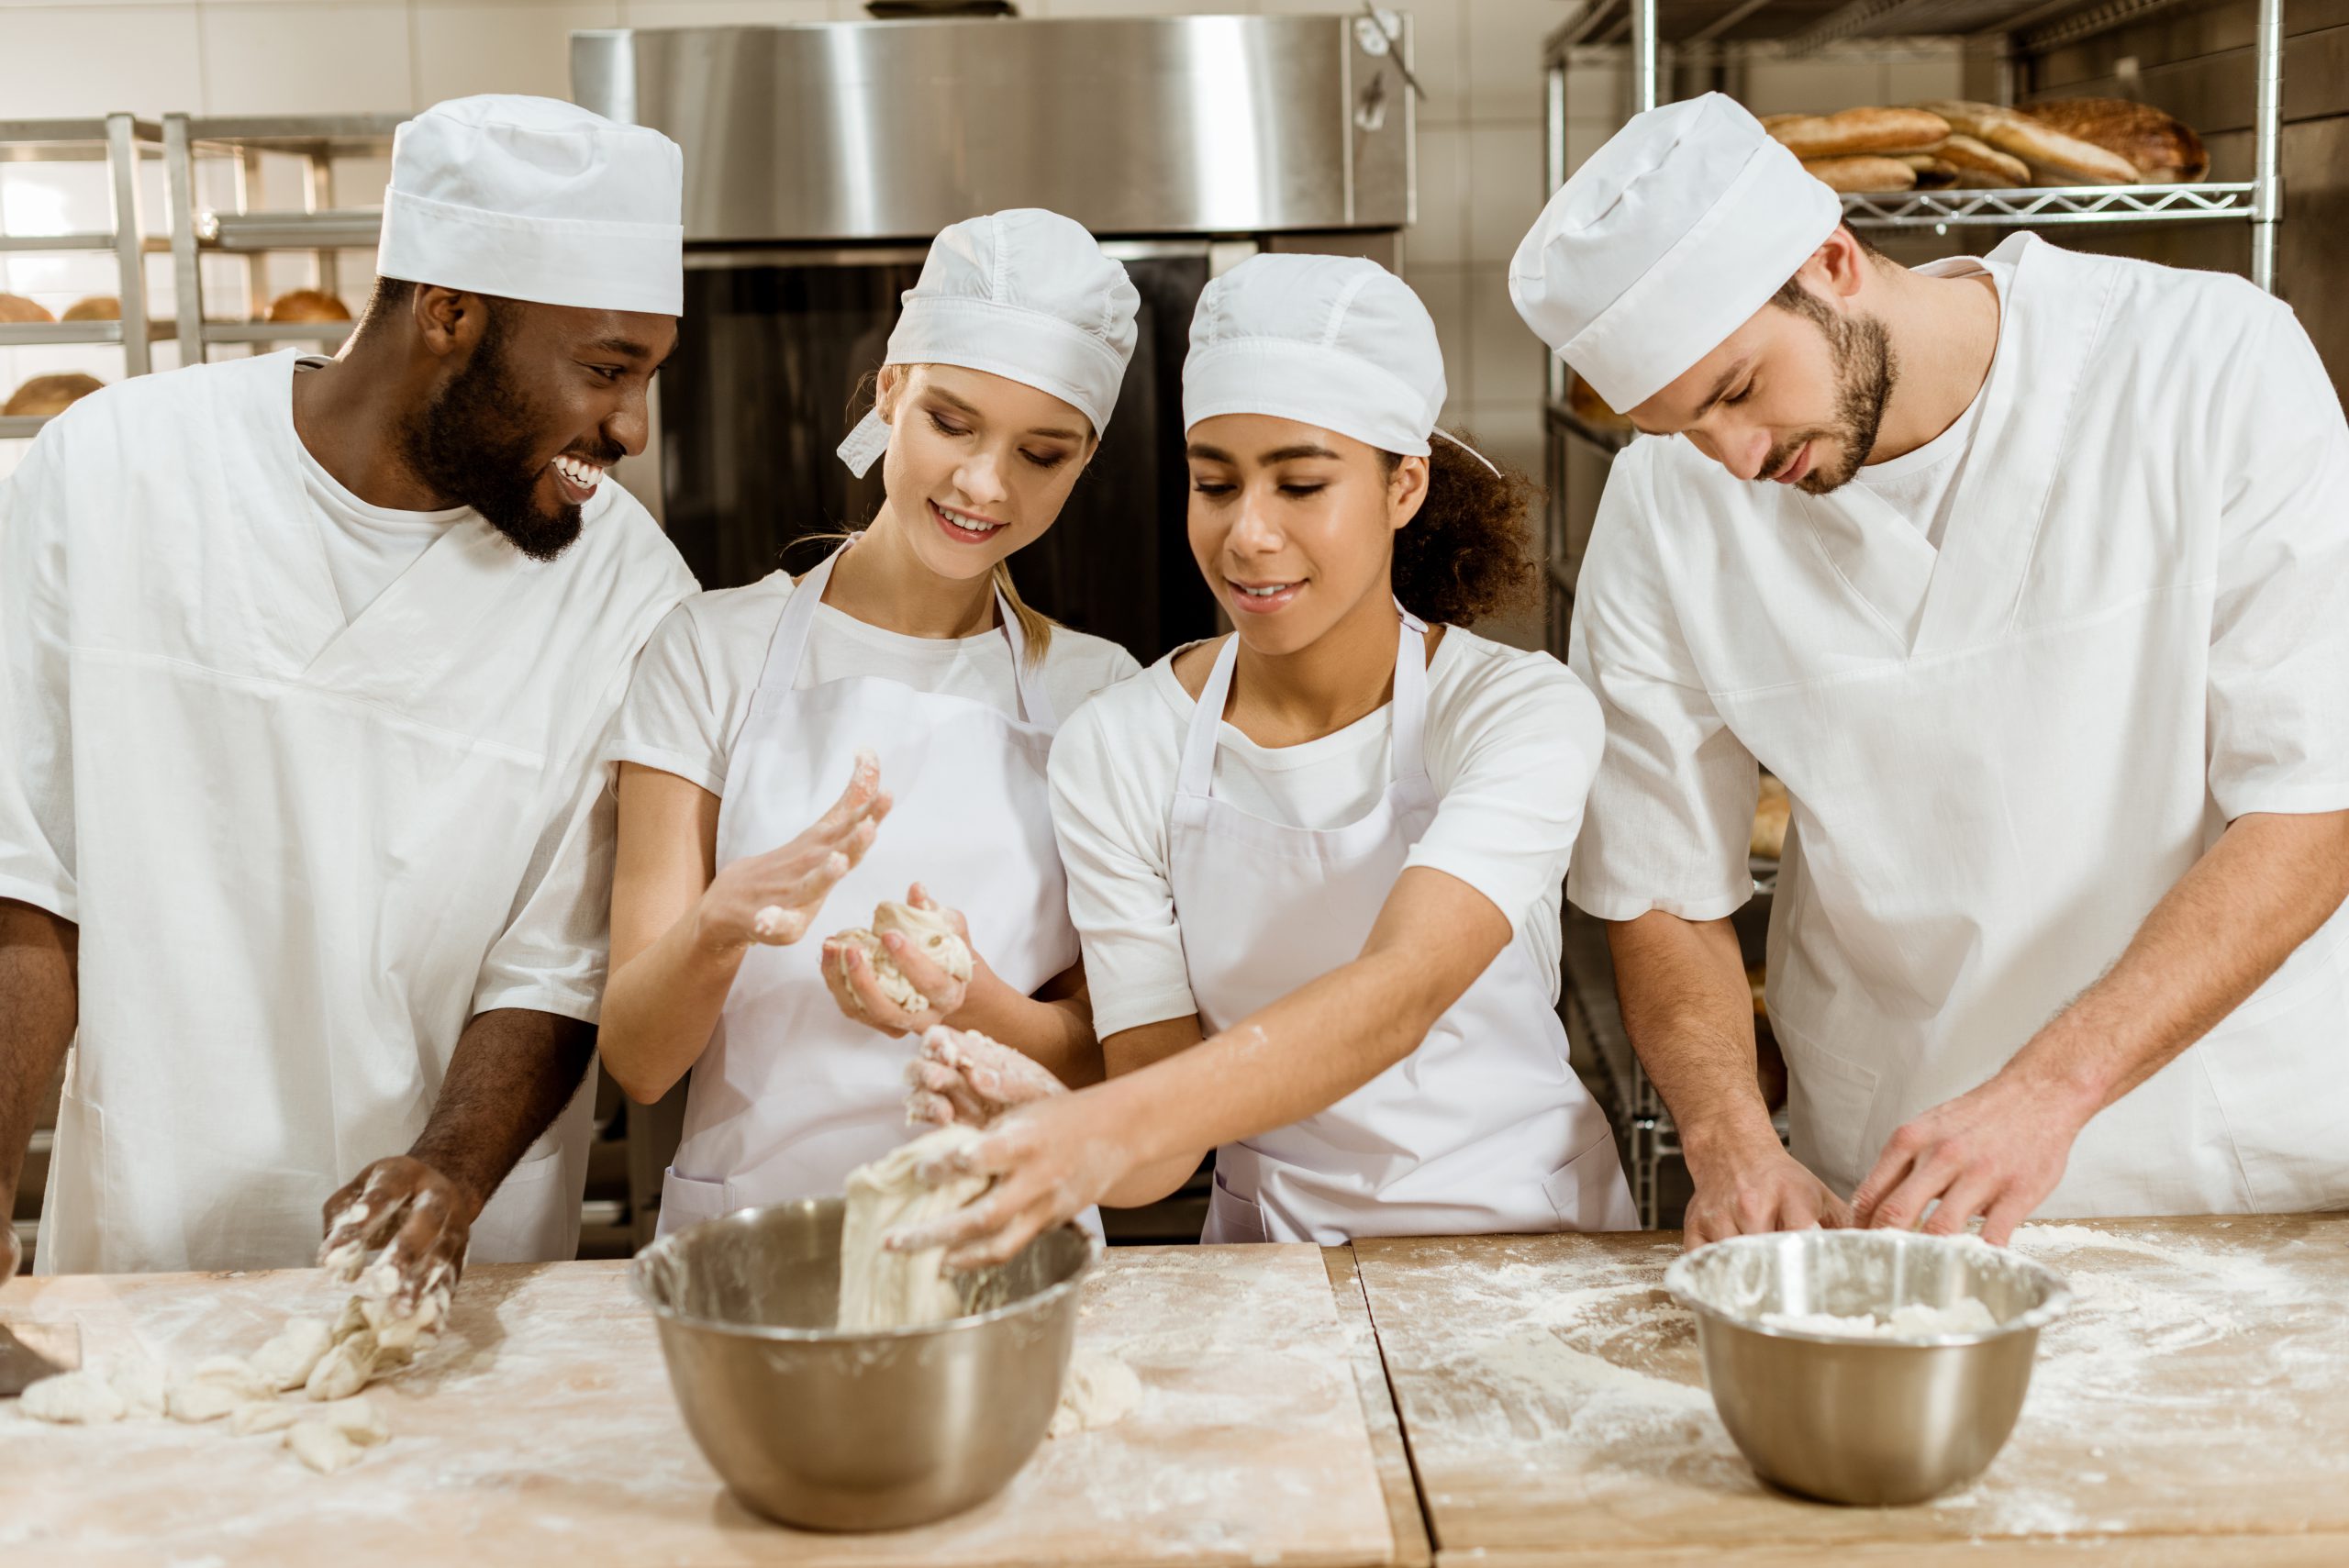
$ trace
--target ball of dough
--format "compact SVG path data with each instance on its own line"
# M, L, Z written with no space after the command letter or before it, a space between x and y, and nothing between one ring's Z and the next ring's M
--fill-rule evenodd
M1142 1391L1139 1378L1125 1362L1108 1353L1080 1350L1074 1353L1063 1381L1061 1398L1048 1429L1048 1435L1056 1439L1111 1425L1128 1416L1141 1402Z
M10 417L43 417L61 413L75 401L103 388L104 382L78 372L37 375L21 384L0 407L0 415Z
M881 938L895 931L957 981L968 981L974 971L973 954L942 910L924 910L904 902L885 901L876 906L871 929L853 929L839 932L836 939L855 945L867 955L884 995L899 1008L917 1013L926 1010L928 1000L897 966ZM863 1010L851 991L852 1001Z
M305 1386L317 1364L331 1349L335 1341L334 1326L323 1318L296 1318L290 1321L251 1358L252 1371L275 1391L282 1392Z
M323 1421L305 1420L287 1429L284 1443L309 1469L321 1473L331 1473L357 1462L363 1456L361 1447L340 1429Z
M126 1402L105 1379L89 1368L42 1379L25 1387L18 1404L23 1414L29 1418L59 1424L104 1424L120 1419L127 1411Z
M296 1423L306 1413L304 1406L292 1402L256 1402L240 1405L229 1416L229 1429L234 1435L244 1436L280 1431Z

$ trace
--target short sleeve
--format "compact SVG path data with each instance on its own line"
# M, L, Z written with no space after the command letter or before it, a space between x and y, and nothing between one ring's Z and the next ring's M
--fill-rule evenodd
M1602 498L1580 578L1569 640L1569 665L1596 695L1605 728L1604 752L1590 791L1566 892L1576 906L1601 919L1628 920L1656 909L1692 920L1724 918L1753 896L1748 851L1759 784L1758 764L1717 713L1683 637L1653 530L1660 525L1651 439L1637 442L1617 460Z
M1085 706L1064 722L1055 737L1049 765L1052 816L1066 876L1071 918L1079 935L1097 1033L1100 1038L1197 1012L1173 896L1168 857L1168 816L1173 788L1172 746L1161 735L1125 735L1137 717L1158 718L1159 696L1143 684L1156 677L1147 675Z
M1430 714L1431 727L1442 723L1444 768L1435 817L1407 855L1406 865L1442 870L1482 893L1508 917L1514 937L1529 914L1553 908L1580 828L1587 791L1601 757L1602 728L1598 704L1575 675L1546 653L1515 653L1483 660L1456 700ZM1431 772L1440 743L1430 736Z
M2287 308L2262 299L2265 324L2232 350L2236 373L2221 416L2232 432L2221 514L2208 676L2209 783L2213 798L2229 819L2252 812L2301 814L2349 809L2349 432L2342 405L2307 334Z
M705 640L692 601L670 611L645 647L600 757L606 763L633 762L674 774L722 796L731 739L722 689L722 651L711 648Z
M62 455L63 428L52 425L0 486L0 896L41 907L66 920L79 919L69 692L67 561L68 517Z

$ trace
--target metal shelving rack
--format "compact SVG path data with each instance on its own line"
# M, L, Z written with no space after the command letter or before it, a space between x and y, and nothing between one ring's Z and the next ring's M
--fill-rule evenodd
M0 235L0 253L106 252L115 257L118 276L119 320L0 324L0 346L120 345L128 375L145 374L151 369L152 329L144 284L144 256L159 243L150 239L141 220L138 197L139 159L161 155L161 132L155 124L125 113L87 119L0 120L0 162L106 162L108 169L113 227L107 231L27 236ZM47 416L0 417L0 439L32 437L46 423Z
M2033 59L2184 4L2186 0L1586 0L1582 10L1545 40L1545 180L1553 191L1565 179L1568 65L1596 47L1618 55L1630 75L1629 103L1634 113L1658 105L1674 73L1765 59L1874 63L1946 51L1952 41L1994 64L1998 103L2015 103ZM2228 221L2249 224L2251 281L2273 292L2280 206L2283 0L2257 0L2253 178L2240 182L1861 194L1843 197L1846 221L1858 230L1903 231ZM1671 1118L1622 1034L1603 946L1568 966L1567 1017L1595 1039L1600 1080L1625 1146L1627 1170L1644 1220L1654 1224L1664 1163L1680 1150ZM1595 426L1573 410L1566 366L1550 355L1545 403L1547 641L1564 658L1578 560L1569 528L1568 464L1575 442L1609 455L1630 440L1630 432Z
M262 296L260 262L272 252L305 251L313 255L319 289L339 294L338 250L373 248L380 234L381 208L341 208L335 206L334 166L339 158L387 156L402 115L246 117L195 117L165 115L161 129L168 171L179 334L185 363L202 362L212 345L301 343L336 349L351 330L351 322L272 323L261 318L268 302ZM235 255L246 263L242 322L206 321L200 258L209 254ZM306 162L303 208L294 211L255 210L250 205L262 188L262 160L268 155L297 156ZM237 171L232 208L215 210L196 206L196 161L209 157L232 158Z

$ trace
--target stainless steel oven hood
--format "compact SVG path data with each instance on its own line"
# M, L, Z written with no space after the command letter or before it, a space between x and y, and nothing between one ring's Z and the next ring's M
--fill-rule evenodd
M663 130L685 149L685 229L691 244L926 239L950 222L1006 206L1048 206L1105 236L1246 236L1279 231L1400 228L1412 219L1413 100L1396 57L1408 58L1409 34L1391 43L1367 17L1309 16L1056 20L976 19L574 32L572 42L574 96L591 110Z

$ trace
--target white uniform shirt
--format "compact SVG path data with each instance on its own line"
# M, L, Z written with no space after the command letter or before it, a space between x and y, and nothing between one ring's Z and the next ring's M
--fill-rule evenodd
M1561 884L1602 743L1597 704L1575 676L1548 654L1514 650L1453 627L1446 630L1430 666L1425 754L1430 781L1442 797L1435 819L1406 862L1448 872L1486 895L1509 919L1513 936L1528 936L1555 996ZM1080 934L1097 1032L1108 1035L1196 1012L1169 876L1168 826L1185 735L1196 705L1172 671L1171 657L1096 698L1064 723L1050 761L1054 824L1068 877L1071 914ZM1220 728L1212 788L1232 806L1283 825L1324 829L1361 819L1390 784L1391 704L1334 733L1294 747L1262 748L1227 722Z
M1771 924L1768 1006L1789 1065L1796 1153L1847 1193L1902 1121L1982 1082L2119 956L2146 915L2237 815L2349 809L2349 431L2321 361L2288 307L2234 278L2075 254L2020 235L1990 258L2011 268L1998 348L1940 550L1874 496L1739 483L1682 439L1635 440L1611 472L1578 588L1571 656L1605 706L1608 743L1569 887L1577 905L1608 920L1663 909L1697 921L1726 917L1752 895L1745 855L1761 762L1788 784L1794 816ZM2047 1213L2101 1214L2301 1209L2348 1203L2349 914L2337 915L2213 1033L2087 1126Z
M1986 401L1979 392L1958 418L1929 442L1895 459L1863 466L1854 481L1916 528L1936 550L1943 542L1960 476L1969 460ZM2001 264L1982 269L2003 295L2013 270ZM1965 275L1954 268L1943 275Z
M306 447L295 443L306 490L318 516L329 571L347 619L354 618L450 528L471 516L469 507L416 511L378 506L361 498L336 479ZM298 362L305 372L331 361L306 355Z
M696 594L675 608L650 640L603 756L607 762L629 762L667 772L722 796L733 746L748 714L784 606L796 586L790 574L778 571L751 584ZM863 622L829 604L819 604L796 686L799 689L859 676L887 678L919 691L967 697L1017 717L1018 698L1008 642L998 628L963 639L930 639L900 634ZM1139 671L1138 662L1116 642L1055 627L1044 656L1044 694L1058 715L1066 716L1096 692Z
M593 1021L604 980L614 811L594 757L644 639L693 582L643 507L609 483L587 504L581 539L554 562L532 562L477 517L453 525L354 618L345 613L306 485L291 410L292 353L135 378L83 400L49 426L0 495L0 892L81 924L80 1017L39 1246L43 1272L300 1266L315 1253L323 1201L368 1162L406 1149L432 1107L459 1032L476 1012L515 1006ZM576 1230L587 1106L584 1095L501 1189L475 1228L475 1259L560 1254Z

